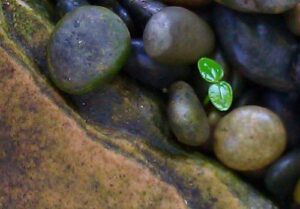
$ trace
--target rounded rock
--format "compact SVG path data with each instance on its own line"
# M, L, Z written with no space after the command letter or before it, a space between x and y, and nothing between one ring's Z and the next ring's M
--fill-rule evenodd
M179 141L184 144L191 146L199 146L205 143L209 137L210 129L208 119L206 114L193 89L186 82L180 81L173 84L170 88L168 110L168 117L171 128L173 132Z
M83 6L66 15L57 25L52 36L48 50L48 62L50 75L55 84L62 90L71 94L82 94L90 91L98 87L109 80L116 75L126 61L130 51L130 36L127 27L119 17L111 11L103 7L93 6Z
M270 192L278 197L284 197L284 198L288 197L292 194L298 179L299 179L300 175L300 150L298 149L288 153L284 156L281 158L268 169L267 172L265 176L265 183L266 187Z
M159 62L167 64L190 64L195 62L202 56L210 53L214 50L215 40L214 33L208 24L194 13L184 8L178 7L167 7L152 16L145 28L143 36L146 51L148 55Z
M219 160L223 162L227 166L233 169L241 171L255 171L264 168L278 158L284 150L286 146L286 131L279 117L268 109L257 106L243 106L245 107L238 108L234 110L221 119L216 128L214 134L215 141L214 144L214 151Z
M242 14L220 6L216 6L214 12L214 19L216 32L219 38L221 45L230 64L243 75L252 81L261 85L280 91L293 91L295 87L292 81L291 75L291 64L297 49L297 41L293 35L287 30L285 23L279 16Z

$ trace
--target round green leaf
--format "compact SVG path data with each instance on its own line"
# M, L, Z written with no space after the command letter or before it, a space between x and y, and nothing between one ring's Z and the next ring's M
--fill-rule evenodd
M233 98L233 92L231 86L227 82L223 81L220 82L212 85L211 85L208 92L210 100L212 103L218 110L223 111L227 111L231 106Z
M201 58L198 62L198 68L202 77L208 82L212 83L216 83L220 81L223 77L224 76L224 72L222 68L218 63L211 59L207 58Z

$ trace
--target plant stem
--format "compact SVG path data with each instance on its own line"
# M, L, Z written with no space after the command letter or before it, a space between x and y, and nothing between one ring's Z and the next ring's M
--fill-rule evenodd
M204 100L203 102L205 107L206 106L209 104L210 100L209 96L207 95Z

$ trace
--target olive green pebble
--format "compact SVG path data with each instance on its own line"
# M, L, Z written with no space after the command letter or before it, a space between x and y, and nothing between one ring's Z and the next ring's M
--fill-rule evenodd
M295 7L291 10L287 12L286 17L286 22L288 27L291 32L298 36L300 36L300 3L298 3L296 7Z
M294 192L294 200L299 206L300 204L300 179L299 179Z
M117 74L126 61L130 51L130 36L127 27L119 17L111 11L103 7L93 6L82 6L66 15L57 25L49 45L48 52L48 62L50 75L55 84L62 90L71 94L82 94L90 91L98 87L109 80Z
M236 170L243 171L253 171L261 169L267 166L279 157L285 149L286 145L286 131L281 121L277 115L269 110L258 106L244 106L234 110L221 119L216 128L214 134L214 151L219 160L229 167Z
M153 15L147 24L143 34L143 37L145 49L148 55L159 62L167 64L189 64L194 63L202 56L210 54L213 50L215 45L215 37L213 31L207 23L191 11L181 7L166 7L159 12Z
M172 130L175 135L180 142L187 145L192 146L199 146L205 143L208 138L210 133L210 129L208 119L206 114L203 108L194 91L189 84L182 81L180 81L173 84L170 88L169 94L168 113L168 119Z

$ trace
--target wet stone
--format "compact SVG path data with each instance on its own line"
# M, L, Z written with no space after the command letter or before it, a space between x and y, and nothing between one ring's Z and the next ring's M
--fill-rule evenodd
M170 87L168 107L168 117L171 128L173 132L179 141L184 144L192 146L199 146L205 143L208 139L210 131L209 122L206 114L203 108L194 91L191 86L186 83L181 81L175 83Z
M216 128L214 134L214 151L219 160L229 167L236 170L243 171L256 171L264 168L269 165L281 155L285 149L286 145L286 132L284 126L279 117L268 109L257 106L244 106L234 110L221 119Z
M139 39L132 40L132 53L124 67L124 71L133 78L137 80L145 85L150 87L156 89L160 90L164 88L168 88L174 81L186 79L189 76L190 70L188 66L182 65L167 65L159 63L154 60L145 53L143 41Z
M262 15L254 15L238 13L220 6L214 10L214 23L216 31L226 56L232 65L246 77L258 84L269 87L276 90L285 91L291 91L294 87L290 74L290 69L291 63L297 48L297 43L293 36L288 31L282 18L278 16Z
M57 25L49 45L48 54L48 64L51 77L55 84L62 90L71 94L80 94L88 92L111 80L119 71L125 63L130 51L130 36L127 27L119 17L111 11L103 7L93 6L83 6L66 15Z
M166 7L166 8L152 16L152 17L147 24L143 34L145 49L148 55L160 63L171 64L190 64L194 63L202 56L210 54L214 50L215 42L214 33L208 24L194 13L182 7Z

